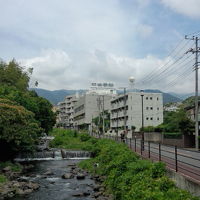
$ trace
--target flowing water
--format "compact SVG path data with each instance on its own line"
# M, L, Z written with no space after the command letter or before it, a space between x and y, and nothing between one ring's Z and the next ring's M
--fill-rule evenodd
M21 161L25 161L31 164L34 164L34 168L30 170L24 175L23 179L27 179L34 182L39 183L40 187L39 190L35 191L32 193L24 197L15 197L10 199L15 200L20 200L24 199L31 200L94 200L91 196L93 193L93 187L95 186L95 182L88 176L84 177L86 178L82 180L77 180L76 177L71 179L62 179L62 175L66 173L70 173L71 167L73 164L77 164L82 159L86 159L87 152L76 152L72 151L64 152L69 157L64 159L63 160L61 151L55 151L53 155L52 152L47 153L43 152L43 156L33 157L31 158L27 156L26 158L19 158L15 160ZM79 193L82 193L86 192L91 195L83 197L76 197L72 195ZM52 172L52 175L44 175L48 171ZM70 154L73 158L69 159Z

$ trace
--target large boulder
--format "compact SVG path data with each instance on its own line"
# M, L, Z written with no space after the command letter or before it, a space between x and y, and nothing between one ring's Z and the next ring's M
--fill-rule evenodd
M65 179L69 179L73 178L73 175L70 173L66 173L62 175L62 178Z

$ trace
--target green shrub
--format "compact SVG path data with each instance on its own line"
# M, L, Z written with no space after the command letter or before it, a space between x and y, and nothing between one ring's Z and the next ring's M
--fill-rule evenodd
M145 132L154 132L155 131L155 127L151 126L146 126L148 127L144 127L143 129L140 129Z
M9 161L5 162L1 162L0 165L0 170L2 170L4 168L9 166L13 172L20 172L22 170L22 166L18 163L13 163Z
M160 162L156 162L152 167L152 177L155 178L159 178L165 175L166 170L165 165L164 163Z
M89 134L85 133L81 133L80 136L80 140L83 142L88 141L91 137Z
M124 144L119 144L113 141L105 139L100 139L97 141L95 140L93 146L90 142L90 147L95 153L95 157L89 160L82 161L79 165L83 168L86 169L92 173L100 175L105 177L105 181L103 183L106 188L108 192L113 194L115 200L180 200L196 200L200 198L192 197L189 193L175 187L174 183L169 178L165 176L166 169L165 168L165 164L161 163L162 162L153 163L147 160L142 160L135 154ZM95 167L94 163L98 163L98 167Z
M169 139L181 139L182 137L182 133L178 133L174 132L176 133L162 133L164 134L164 138Z
M79 150L84 150L91 151L93 147L92 143L96 140L92 139L90 143L91 136L84 132L80 133L75 130L70 130L55 128L50 134L55 137L50 143L50 147L57 148L61 148Z
M7 182L7 178L3 175L0 174L0 184Z

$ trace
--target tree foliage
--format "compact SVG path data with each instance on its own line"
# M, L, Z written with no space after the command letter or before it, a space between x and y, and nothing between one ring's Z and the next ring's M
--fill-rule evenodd
M34 118L34 114L31 112L25 109L24 107L15 105L17 103L9 101L5 99L0 99L0 151L2 152L6 152L6 154L1 154L0 158L1 160L8 156L9 154L9 157L15 155L17 152L22 151L31 151L33 148L37 140L37 138L41 130L38 125Z
M24 151L33 150L38 138L43 130L47 133L50 131L55 123L56 117L52 110L52 106L49 101L43 98L38 96L34 91L30 91L28 87L29 83L30 77L33 71L33 68L28 69L27 71L22 67L14 60L8 63L0 62L0 147L1 151L6 150L10 157L19 151Z
M3 84L10 86L14 86L18 89L23 91L27 90L29 81L29 75L30 69L28 72L24 71L23 67L21 67L14 59L7 64L3 62L0 62L0 82L1 86Z
M45 98L39 97L35 91L29 91L28 88L29 79L29 74L31 74L33 69L32 68L28 70L30 72L24 72L23 68L21 67L13 60L8 65L4 63L0 63L0 67L2 74L0 72L0 83L2 83L0 86L0 98L6 98L12 101L18 102L16 103L24 107L35 114L34 116L46 133L47 133L51 130L54 125L56 121L56 117L52 110L52 104L47 100Z
M100 113L100 116L98 116L94 118L93 118L92 122L97 126L95 127L98 127L101 133L103 130L103 113ZM108 111L104 111L104 125L105 131L109 130L110 126L110 113Z
M194 132L194 122L188 118L188 117L185 110L184 109L180 109L176 112L164 112L164 120L163 124L159 125L156 129L164 132L173 132L171 133L177 132L177 133L179 132L183 134L191 133Z

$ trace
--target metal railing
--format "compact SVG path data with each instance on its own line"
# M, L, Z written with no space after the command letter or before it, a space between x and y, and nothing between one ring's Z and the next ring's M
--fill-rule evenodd
M147 141L142 141L141 139L133 138L135 139L130 138L126 138L122 140L120 137L104 135L98 136L96 134L96 137L111 139L121 143L125 143L130 149L138 154L142 157L154 161L161 161L165 163L168 168L177 172L181 173L186 176L198 181L200 181L200 152L198 151L194 151L181 148L179 148L176 146L164 145L160 143L149 142Z

